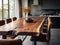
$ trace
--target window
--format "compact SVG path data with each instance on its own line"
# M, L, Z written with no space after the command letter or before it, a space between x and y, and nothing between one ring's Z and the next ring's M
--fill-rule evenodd
M14 17L15 11L15 0L0 0L0 20L9 18L10 16L13 17Z
M2 0L0 0L0 21L2 18Z
M7 19L8 17L8 0L3 0L3 5L4 13L4 17L2 18Z
M15 15L15 0L11 0L9 1L10 3L10 17L14 17Z

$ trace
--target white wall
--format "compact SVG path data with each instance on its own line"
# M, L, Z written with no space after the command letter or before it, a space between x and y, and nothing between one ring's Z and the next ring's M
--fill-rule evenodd
M18 0L15 0L15 17L19 18L19 5Z
M36 5L38 5L38 0L34 0L33 4Z
M13 2L10 2L10 18L16 17L19 18L19 5L18 0L14 0L14 4ZM10 1L12 0L8 0Z

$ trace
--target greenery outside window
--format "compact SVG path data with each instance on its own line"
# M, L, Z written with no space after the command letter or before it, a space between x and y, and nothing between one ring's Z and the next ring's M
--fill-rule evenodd
M2 20L2 0L0 0L0 20Z
M13 18L14 17L15 11L15 0L0 0L0 20L5 19L6 19L10 18L10 14Z

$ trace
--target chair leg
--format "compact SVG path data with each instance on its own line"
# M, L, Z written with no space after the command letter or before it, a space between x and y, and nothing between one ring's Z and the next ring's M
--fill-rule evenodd
M48 40L47 45L50 45L50 41L49 42Z
M5 39L8 37L5 35L3 35L2 38Z

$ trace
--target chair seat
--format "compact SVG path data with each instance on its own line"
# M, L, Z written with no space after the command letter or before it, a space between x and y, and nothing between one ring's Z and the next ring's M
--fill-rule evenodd
M0 45L22 45L22 41L19 39L1 39L0 41Z

